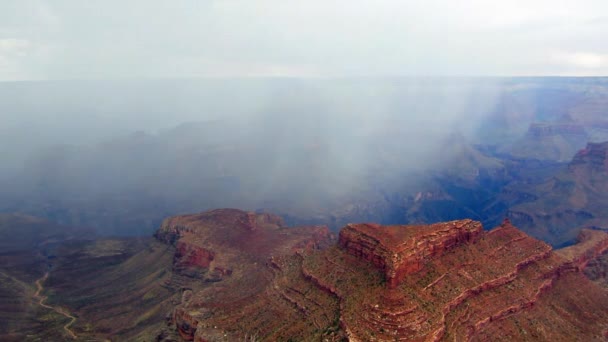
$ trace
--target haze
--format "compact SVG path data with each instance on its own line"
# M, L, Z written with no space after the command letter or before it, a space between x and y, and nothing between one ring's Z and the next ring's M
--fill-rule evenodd
M234 207L250 209L281 209L289 215L313 218L325 205L331 207L369 196L372 189L388 187L391 179L406 182L410 176L440 162L436 154L453 134L473 135L481 123L477 119L492 111L501 81L475 79L363 79L340 80L266 79L235 80L57 81L6 83L0 87L0 111L7 114L1 137L3 193L0 199L0 210L27 212L70 224L85 224L111 230L126 224L110 220L116 215L137 217L136 223L127 224L127 230L145 226L146 234L158 225L162 217L178 212L189 212L216 207Z
M391 192L421 192L424 174L456 158L445 150L469 151L472 144L512 141L524 132L531 121L563 119L542 110L542 90L556 88L583 96L577 81L568 78L543 80L511 77L537 75L562 76L604 75L608 70L608 46L603 42L608 33L608 6L602 1L513 1L506 3L434 1L419 2L375 1L317 1L295 2L261 1L101 1L4 1L0 7L0 183L0 211L20 211L72 225L90 225L114 231L121 227L149 234L165 216L220 207L236 207L249 210L270 209L278 213L324 223L340 210L355 212L360 199L388 201ZM381 217L341 216L358 220L398 221L391 212ZM472 152L470 158L492 170L496 162ZM505 92L530 91L516 101L504 102ZM509 118L511 104L526 109ZM472 165L461 165L460 172L470 172ZM500 125L515 122L505 131Z

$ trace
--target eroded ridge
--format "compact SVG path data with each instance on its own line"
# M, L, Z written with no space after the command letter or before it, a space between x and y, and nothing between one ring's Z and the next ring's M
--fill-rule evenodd
M420 271L426 262L435 257L439 257L445 252L464 242L474 242L481 234L483 228L480 222L469 220L460 220L431 225L393 226L382 226L374 224L349 224L340 231L339 244L350 253L360 258L371 262L385 273L386 280L388 287L395 288L402 280L408 274Z
M588 340L603 340L608 311L593 301L607 302L606 292L582 276L580 258L575 262L561 257L547 244L531 237L512 226L508 220L490 232L483 232L478 222L463 220L424 226L411 226L349 225L341 231L339 248L322 252L323 257L311 256L310 265L305 263L305 274L321 288L336 294L341 300L340 324L346 335L353 340L399 341L486 340L506 339L549 340L570 335L579 339L582 327L589 329ZM579 291L562 293L564 288L585 288L589 293L585 309L575 305L587 318L570 313L565 317L563 313L573 310L572 301L581 302L581 297L588 296ZM584 244L578 254L592 258L603 251L602 239L593 239L597 242ZM392 270L402 270L404 276L391 278L391 264L394 260ZM417 267L403 268L399 262ZM397 232L399 228L412 230L408 232ZM341 269L340 274L331 273L336 268Z
M608 234L602 231L589 229L582 229L579 235L577 244L572 246L567 247L557 251L558 254L571 262L575 266L581 270L585 268L589 262L594 260L607 252L608 252Z
M181 303L176 306L170 322L184 339L197 341L226 340L245 340L250 336L262 340L391 341L578 340L605 341L608 318L608 292L585 277L582 271L590 260L607 251L608 233L584 231L580 245L557 253L547 244L525 234L507 222L488 232L477 221L461 220L428 225L386 226L371 224L349 224L341 230L338 243L334 243L328 231L319 227L284 228L275 217L230 210L223 210L168 220L157 236L176 247L175 265L185 281ZM184 265L195 264L208 275L196 279L182 273ZM220 265L231 272L220 277L208 277Z

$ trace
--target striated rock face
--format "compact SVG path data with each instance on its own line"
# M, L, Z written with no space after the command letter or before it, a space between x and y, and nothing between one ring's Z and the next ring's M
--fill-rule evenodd
M184 273L189 272L187 270L208 269L214 258L215 253L200 246L182 241L177 241L176 246L176 251L174 255L174 270Z
M255 213L232 209L220 209L198 214L172 217L165 220L155 236L158 240L176 246L173 262L173 277L166 286L179 290L187 291L188 295L182 296L182 303L176 306L171 316L171 323L184 341L204 341L224 338L224 332L214 328L218 323L210 324L212 316L221 318L224 311L240 310L244 313L248 312L251 317L266 317L261 308L256 308L254 312L249 312L247 306L257 298L264 295L273 278L273 268L267 265L278 265L276 260L280 260L286 256L299 256L330 245L335 239L326 226L314 226L289 228L284 226L283 220L278 216L266 213ZM237 316L227 315L236 319L235 324L241 319ZM275 309L271 305L264 309Z
M461 220L430 225L392 226L382 226L374 224L349 224L340 231L339 238L339 244L351 254L365 260L369 261L385 273L387 285L391 288L398 286L402 279L407 275L421 270L425 263L431 258L440 256L446 251L463 242L472 242L479 237L483 229L481 223L470 220Z
M602 231L589 229L582 229L578 237L579 242L575 245L564 248L557 251L557 254L568 260L570 262L580 270L584 270L589 263L596 260L608 252L608 234Z
M396 240L392 231L398 228L368 225L353 229L353 225L344 228L339 248L316 253L303 263L303 272L324 290L335 294L341 301L340 325L350 340L404 341L409 340L431 341L446 340L543 340L566 339L602 340L608 316L608 310L593 301L607 302L608 293L586 279L580 271L584 267L554 253L549 245L529 237L506 221L499 227L489 232L482 232L480 223L464 220L426 226L401 226L403 230L412 229L411 233L401 233ZM427 255L416 273L409 273L392 286L380 261L386 247L403 244L409 240L411 256ZM426 249L417 246L430 244L424 236L430 236L438 247ZM371 248L370 241L385 240ZM584 337L580 331L584 325L587 330ZM387 288L382 280L390 284ZM375 276L372 269L378 270Z
M171 316L169 329L177 331L181 339L191 341L257 340L400 341L576 340L605 341L608 318L608 291L585 277L583 270L598 257L605 254L608 234L600 231L583 231L580 245L555 253L550 246L523 233L507 222L487 233L477 221L463 220L418 226L384 226L373 224L349 224L341 230L338 243L332 245L332 237L324 227L285 228L277 217L232 210L220 210L199 214L172 218L165 221L157 235L161 240L190 246L188 251L197 251L196 246L213 252L213 258L203 252L196 258L175 257L176 262L187 260L211 271L222 267L232 272L216 280L181 278L183 293Z

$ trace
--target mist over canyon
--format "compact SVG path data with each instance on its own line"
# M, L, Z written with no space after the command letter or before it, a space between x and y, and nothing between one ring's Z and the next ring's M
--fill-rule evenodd
M600 341L606 337L606 273L608 182L608 81L603 78L355 78L306 80L292 79L24 82L1 84L1 107L6 119L0 137L4 161L0 174L0 234L3 240L0 256L0 336L8 341L32 340L97 339L176 341L270 340L447 339L485 340L498 338L543 340L566 337Z
M558 173L588 142L608 140L608 125L604 115L608 82L601 78L357 78L329 80L268 79L233 80L20 82L2 84L2 111L7 120L2 133L3 165L0 210L35 215L61 224L92 227L101 235L149 235L167 215L227 207L279 213L291 224L326 224L336 230L348 222L425 223L466 218L478 219L492 227L508 216L536 237L547 235L511 207L535 199L530 189ZM551 241L557 245L570 242L576 235L576 230L569 234L560 234ZM591 220L602 213L584 212Z
M144 1L4 0L0 6L0 341L132 341L136 342L371 341L608 341L608 76L608 3L604 0L423 1L192 1Z

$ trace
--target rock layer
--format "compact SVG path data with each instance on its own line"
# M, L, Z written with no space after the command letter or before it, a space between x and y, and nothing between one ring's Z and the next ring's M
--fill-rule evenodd
M205 274L202 281L186 277L181 302L173 309L169 329L175 329L183 340L201 341L260 340L390 341L491 340L604 340L608 321L608 292L585 277L583 271L589 261L605 253L608 234L599 231L587 232L577 250L555 253L550 246L523 233L507 222L487 233L478 221L466 220L411 226L384 226L373 224L349 224L341 230L338 243L332 245L332 237L325 227L285 228L277 217L231 210L220 210L211 212L167 219L157 234L157 238L172 244L197 246L214 253L212 260L202 259L208 273L220 267L231 270L231 274L211 281ZM174 262L182 262L183 258L175 258Z
M271 214L247 212L234 209L220 209L198 214L173 217L165 220L156 234L157 239L175 246L174 265L174 280L169 285L186 293L171 315L171 322L183 340L205 341L224 338L225 330L216 328L218 319L225 324L230 321L238 327L240 323L253 320L238 336L244 338L245 334L253 332L259 324L264 334L270 334L272 317L293 307L298 308L298 296L311 291L299 290L295 284L289 289L276 290L273 284L278 276L288 266L283 263L285 256L297 257L330 244L334 238L326 226L316 226L287 228L280 217ZM240 316L234 314L234 310L251 315L243 321ZM256 323L259 318L267 323ZM309 311L301 307L302 312ZM284 324L279 322L279 328ZM287 309L280 306L287 305Z
M390 288L395 288L406 275L419 271L430 258L440 256L445 252L461 243L474 241L479 237L483 229L481 223L470 220L461 220L430 225L392 226L383 227L373 224L349 224L340 231L339 244L350 253L360 258L371 262L385 273L387 284Z

